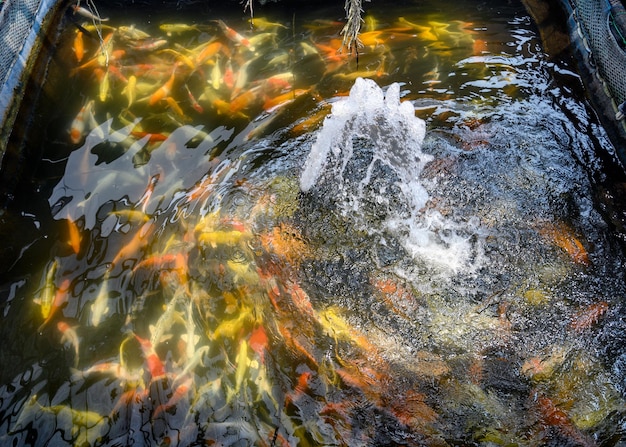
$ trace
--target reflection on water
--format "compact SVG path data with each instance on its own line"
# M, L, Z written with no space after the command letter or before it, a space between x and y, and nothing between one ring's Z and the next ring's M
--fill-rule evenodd
M4 444L65 445L621 445L625 428L624 256L594 192L607 167L595 151L609 143L581 100L554 79L575 81L575 75L545 57L527 16L518 5L489 9L482 3L438 12L433 5L370 12L364 21L360 57L338 52L342 23L311 17L267 17L250 26L230 17L200 23L175 20L148 25L113 16L103 29L103 46L89 38L91 29L68 26L60 55L73 61L67 76L76 86L62 125L44 158L43 182L54 223L40 223L43 240L24 247L24 259L37 259L35 266L15 268L15 277L4 285L2 362L0 396L0 438Z

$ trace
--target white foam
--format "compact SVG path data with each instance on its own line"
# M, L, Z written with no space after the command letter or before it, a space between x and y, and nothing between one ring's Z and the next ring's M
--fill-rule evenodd
M335 103L312 147L300 178L300 187L304 193L317 186L326 190L325 194L332 194L338 209L345 218L351 219L355 229L384 237L385 233L392 234L410 255L442 271L451 272L466 270L476 257L475 249L469 236L475 232L464 223L457 223L446 218L436 210L428 208L429 195L420 178L425 165L434 157L421 151L425 136L425 122L416 116L413 104L408 101L400 102L400 86L396 84L389 85L386 94L374 81L358 78L347 97Z
M378 119L382 117L393 125L402 124L405 129L407 141L411 142L418 153L425 136L425 122L416 116L414 106L407 101L401 103L399 98L400 88L399 84L395 83L389 86L386 95L374 81L357 77L348 97L333 104L332 113L327 117L306 161L300 179L300 186L302 191L307 192L315 185L326 163L330 151L338 153L348 137L347 131L358 129L355 125L376 126Z

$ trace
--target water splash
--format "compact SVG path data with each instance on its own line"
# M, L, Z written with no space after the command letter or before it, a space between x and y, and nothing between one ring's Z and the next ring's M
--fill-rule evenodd
M424 167L435 158L421 150L425 135L425 122L416 116L414 107L410 101L400 102L400 86L396 83L389 86L386 93L372 80L358 78L352 88L348 97L335 103L312 147L300 178L300 186L303 192L317 192L322 196L330 197L343 218L350 218L356 230L379 235L382 245L390 235L399 241L402 247L415 259L448 271L458 271L469 266L470 260L475 258L475 249L470 241L477 228L476 218L467 223L455 223L446 218L429 202L430 198L421 175Z

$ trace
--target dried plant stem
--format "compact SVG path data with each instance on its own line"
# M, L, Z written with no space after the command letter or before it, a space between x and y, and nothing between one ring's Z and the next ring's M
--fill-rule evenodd
M351 52L353 49L358 56L358 49L363 46L359 39L359 33L363 20L361 15L363 11L362 6L362 0L346 0L345 7L347 21L341 33L343 35L342 48L346 47Z

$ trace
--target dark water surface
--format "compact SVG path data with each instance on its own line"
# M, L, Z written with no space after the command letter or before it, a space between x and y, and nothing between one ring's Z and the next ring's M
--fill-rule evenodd
M98 31L87 21L79 31L69 18L44 90L61 89L54 102L43 100L35 110L37 132L25 136L27 147L43 153L32 180L3 214L5 243L13 255L3 274L0 364L0 444L5 445L514 445L535 446L626 445L626 346L623 209L619 202L624 179L606 136L586 102L572 64L566 55L547 55L530 18L521 4L485 2L368 4L358 56L341 47L342 7L299 8L255 7L256 27L238 10L220 15L204 4L163 10L104 8L99 13L108 19ZM86 52L80 58L80 32Z

